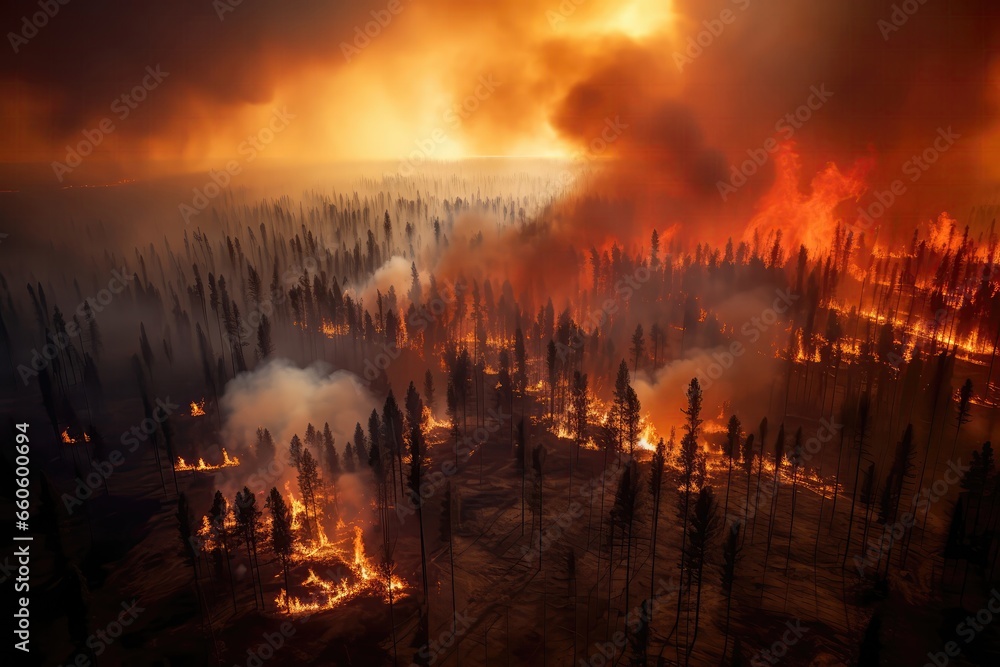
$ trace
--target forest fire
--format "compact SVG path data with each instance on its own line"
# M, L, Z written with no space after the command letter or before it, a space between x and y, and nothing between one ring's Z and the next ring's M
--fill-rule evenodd
M9 33L18 58L1 60L6 141L0 143L0 219L0 356L19 487L17 529L33 533L30 663L264 665L482 665L740 667L780 654L783 664L878 667L947 654L962 664L996 664L1000 635L986 629L951 654L954 624L984 608L1000 584L1000 473L992 443L1000 441L1000 166L1000 3L985 0L848 2L644 0L470 3L424 0L405 12L350 3L260 3L220 20L190 3L83 3L64 9L75 16ZM117 617L122 631L98 650L88 638ZM126 627L120 600L144 611ZM7 2L10 27L32 18Z
M370 562L365 551L362 526L357 525L349 526L339 519L335 529L336 537L331 539L327 536L322 514L312 516L304 503L293 492L286 482L285 495L291 511L291 530L302 537L296 543L290 561L299 567L308 567L308 576L297 588L305 591L304 596L290 596L283 587L275 599L276 606L291 614L312 613L336 608L360 595L373 594L389 601L390 590L394 601L405 596L406 584L395 574L387 578L380 567ZM346 565L350 574L335 581L326 579L316 574L316 569L338 569Z
M542 571L552 579L565 577L569 551L604 594L638 594L612 566L645 567L629 553L643 542L681 562L689 604L662 619L657 636L667 637L671 622L696 623L698 586L694 568L726 562L727 554L695 554L680 543L700 538L718 552L727 543L720 528L736 531L769 595L783 587L776 609L808 613L795 572L820 564L830 572L893 522L909 491L937 477L952 450L970 449L996 403L992 365L1000 322L994 312L1000 281L990 268L1000 257L998 239L936 230L932 244L921 230L908 244L881 239L876 247L831 217L842 194L856 192L855 174L827 171L813 191L779 210L834 225L832 234L795 248L762 217L749 240L664 259L655 229L645 250L596 246L568 283L585 286L575 293L563 285L540 303L468 265L460 296L444 298L412 263L408 285L375 290L374 305L322 284L321 273L302 272L288 291L288 308L257 327L255 366L238 336L195 359L206 381L226 388L219 399L221 430L202 420L179 429L190 442L205 428L238 455L174 457L174 472L212 472L239 466L250 472L234 497L224 494L240 483L228 475L200 523L190 522L219 591L229 579L233 562L250 570L258 608L279 617L347 609L373 599L387 613L388 637L425 604L448 617L450 585L470 598L476 588L452 569L467 557L492 573L505 567L490 545L514 542L514 553L541 553ZM587 521L570 522L550 554L547 526L572 510L573 491L591 490ZM213 274L222 322L211 330L240 331L237 314L253 306L224 292ZM313 354L337 370L270 358L279 341L288 355ZM153 420L154 458L177 441L173 424L160 435ZM287 271L279 252L271 246L257 274ZM451 197L428 204L427 224L455 209ZM330 253L326 276L344 272L351 254ZM912 551L888 554L890 575L908 558L931 558ZM696 644L693 633L660 642L682 652ZM637 274L647 277L626 295L616 276ZM652 512L665 498L678 521L657 520ZM841 434L815 435L835 415ZM190 416L205 416L207 401L190 401ZM707 642L697 650L718 660L723 650ZM835 585L812 595L841 596ZM929 538L940 530L940 518L925 529ZM62 443L76 442L68 428L59 433ZM760 599L729 590L752 606ZM329 212L321 198L308 203Z

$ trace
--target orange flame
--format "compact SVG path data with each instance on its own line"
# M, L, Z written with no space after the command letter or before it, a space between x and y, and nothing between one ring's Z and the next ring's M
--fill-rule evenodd
M750 241L755 231L759 232L762 242L769 232L777 230L782 231L784 248L796 251L799 244L805 245L812 255L830 252L833 233L837 223L836 210L842 202L859 199L866 189L865 177L874 165L873 159L861 159L844 173L833 162L811 179L811 193L805 194L799 190L800 160L792 142L784 143L775 156L776 177L772 188L762 199L759 212L750 222L744 239ZM851 215L846 222L853 223L856 216ZM762 252L767 253L770 248L762 248Z
M390 593L395 600L405 596L405 584L400 578L390 573L387 587L386 579L368 559L365 552L362 529L358 526L353 526L352 552L343 551L333 544L327 544L310 553L314 561L335 559L347 565L351 575L337 581L326 579L317 574L313 566L308 569L309 576L300 584L309 592L308 598L289 596L285 589L281 589L275 599L276 605L292 614L311 613L333 609L363 594L376 594L388 602Z
M221 464L215 465L206 464L203 458L199 458L197 464L193 465L186 462L184 458L179 457L174 467L175 471L211 471L226 468L240 466L240 461L238 457L230 457L224 447L222 450L223 460Z

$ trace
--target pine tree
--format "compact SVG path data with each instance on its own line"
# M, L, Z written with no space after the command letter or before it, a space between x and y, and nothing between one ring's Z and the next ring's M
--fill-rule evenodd
M742 458L742 463L746 476L746 485L744 515L743 523L744 527L744 533L743 537L745 540L745 528L748 522L749 514L749 504L751 489L751 481L754 457L754 445L755 435L752 432L743 439Z
M192 513L186 495L182 492L178 497L176 516L178 520L178 526L180 537L182 544L182 553L184 562L192 567L195 578L196 586L198 581L196 564L197 560L197 554L195 548Z
M368 454L366 446L366 440L365 433L359 421L358 423L357 421L354 433L354 451L357 457L358 462L362 465L368 462Z
M213 555L217 560L217 566L219 570L226 569L231 589L234 612L237 608L235 592L235 586L230 565L229 546L229 529L226 525L226 520L230 510L227 502L221 491L217 490L213 499L213 504L209 514L211 530L215 545Z
M300 467L303 448L302 442L297 434L293 434L290 442L289 451L289 465L297 469Z
M740 455L742 434L740 421L735 414L730 417L727 426L727 437L725 443L724 453L728 461L726 496L723 513L724 521L728 521L728 509L732 471L734 459Z
M970 412L973 387L971 379L967 379L959 391L959 399L956 410L956 431L951 455L951 459L954 460L961 427L971 420Z
M616 378L612 405L607 419L609 433L616 450L620 453L623 449L626 437L627 425L626 423L630 416L630 397L629 392L631 388L627 363L623 358L619 366Z
M321 528L320 523L320 510L317 497L322 487L319 472L318 464L308 448L303 448L297 478L299 488L302 495L302 501L306 511L306 531L309 536L318 538Z
M995 457L991 442L987 441L982 445L981 450L972 452L970 466L961 479L961 487L969 493L970 498L976 498L976 508L973 520L972 530L973 534L977 534L982 498L991 491L995 483L994 471L995 465ZM986 521L988 527L991 521Z
M730 625L732 598L736 572L736 567L740 554L740 534L742 523L737 521L730 525L723 548L723 556L721 570L723 591L726 596L726 615L724 637L723 660L725 657Z
M197 568L197 556L195 542L196 538L193 532L193 523L190 505L185 494L181 491L178 495L176 516L178 520L179 535L182 545L182 558L184 562L191 566L194 577L194 583L200 611L202 607L202 595ZM72 637L76 638L85 631L85 627L81 628L77 624L79 620L70 616L70 632ZM72 571L79 574L78 569L73 565ZM76 591L73 591L70 600L74 600ZM83 585L83 578L81 575L80 580L81 588ZM87 647L91 646L88 640ZM85 626L85 620L81 623Z
M629 385L626 390L626 397L625 408L623 416L624 439L628 446L628 452L630 457L633 455L635 446L638 444L640 434L641 406L637 395L634 389Z
M345 472L350 473L355 472L355 451L352 443L348 442L345 448L343 465Z
M802 446L803 435L802 428L798 427L795 435L793 447L789 458L792 469L792 493L790 513L790 522L789 539L786 554L786 563L785 567L786 573L790 562L790 555L794 533L794 523L797 494L797 476L799 469L803 462L803 444Z
M663 329L655 321L650 328L650 340L652 347L653 358L652 359L654 372L658 367L659 353L660 345L665 339L665 335Z
M645 342L643 328L641 324L638 324L631 338L631 348L630 348L634 358L634 372L638 372L638 366L639 360L645 355Z
M383 409L381 430L386 454L389 456L389 462L392 469L394 481L401 485L405 482L402 467L402 455L405 448L405 435L404 414L399 408L393 392L390 387ZM397 484L394 483L393 488L394 498ZM392 468L393 456L397 467Z
M421 568L424 598L423 603L425 607L428 603L429 597L429 583L427 571L426 552L423 521L423 505L421 493L421 489L424 461L424 435L422 429L423 405L412 381L408 388L406 399L410 468L407 481L410 493L411 503L417 509L420 544Z
M647 654L650 636L650 619L652 602L649 598L642 602L639 614L636 615L634 611L630 611L626 619L626 628L628 632L628 639L629 645L632 650L632 656L630 660L631 667L645 667L648 663Z
M424 393L425 403L433 415L435 407L435 393L433 375L430 369L427 369L425 373L424 384Z
M334 480L342 473L339 456L334 444L332 437L330 440L324 439L324 457L329 473Z
M652 600L655 596L655 575L657 540L664 471L666 460L666 450L663 439L661 437L658 442L650 464L650 476L649 480L650 490L653 502L651 548L650 594L648 599ZM652 609L650 609L648 623L652 624ZM673 442L674 434L672 430L671 435L671 442Z
M554 340L550 339L547 346L546 366L548 371L549 397L549 414L550 418L554 418L554 405L558 365L557 367L558 358L556 345Z
M590 407L590 398L588 390L588 376L578 371L574 371L573 381L571 391L570 414L570 429L573 435L574 443L574 449L571 460L578 459L579 453L579 447L587 440L588 418Z
M629 604L630 595L631 549L633 537L633 526L636 510L638 505L640 484L638 467L634 459L630 458L626 462L616 491L614 503L610 512L611 531L608 537L613 541L617 528L626 544L626 565L624 599L625 609L630 609Z
M424 421L423 409L424 405L419 394L416 389L414 383L411 381L408 386L405 401L405 412L406 423L405 428L410 429L414 424L418 425L422 425Z
M457 620L457 613L455 579L455 566L453 546L453 506L454 502L452 494L451 480L448 480L442 501L442 506L440 518L440 538L442 542L447 542L449 550L449 560L451 571L451 588L453 611L453 625Z
M515 331L514 360L515 366L514 385L519 394L523 394L527 384L527 365L525 344L522 330L519 325Z
M255 600L255 607L257 603L257 583L259 579L259 570L257 566L257 546L259 538L259 526L262 513L257 506L255 494L245 486L241 492L236 492L235 515L237 526L247 547L248 559L250 563ZM261 596L261 606L264 600Z
M275 443L268 429L264 428L257 428L257 443L256 454L259 463L268 464L274 460L275 452Z
M270 321L266 315L262 314L257 329L257 343L256 348L258 360L262 361L268 357L273 353L275 348L272 336Z
M153 364L155 359L145 331L144 324L140 323L140 348L142 356L146 368L152 375Z
M704 568L707 563L707 556L712 543L719 530L718 506L711 487L706 485L701 487L694 506L688 529L688 540L686 546L686 555L688 571L692 574L697 590L695 609L695 622L694 633L686 650L689 657L696 643L699 628L702 584Z
M681 440L681 476L682 492L678 502L682 523L682 535L680 568L682 575L678 587L676 616L671 636L679 623L682 608L684 585L684 574L690 571L689 562L688 532L690 516L690 508L692 491L701 462L698 440L701 425L703 421L700 417L703 399L701 387L697 378L692 378L686 391L687 407L681 410L685 416L684 433Z
M455 387L451 380L449 380L446 391L446 408L450 423L450 432L455 441L454 451L455 457L455 465L458 466L458 438L460 433L458 407L458 399Z
M413 639L410 647L419 649L414 653L412 665L420 667L430 667L431 656L426 647L430 646L429 613L425 603L419 607L417 623Z
M525 517L525 496L526 474L526 441L524 419L521 418L518 423L516 433L515 459L516 463L516 467L521 477L521 531L523 536Z
M851 530L854 526L854 511L858 498L858 481L861 475L861 461L864 457L866 444L868 440L869 399L867 393L861 395L858 404L857 420L855 422L855 441L858 459L854 469L854 489L851 495L851 514L847 521L847 547L844 551L844 564L847 564L847 554L851 553Z
M542 541L543 521L543 466L546 452L542 445L538 444L532 450L533 494L537 498L538 538L538 566L540 572L542 567L543 539Z
M773 460L774 468L773 489L771 501L768 528L767 549L770 549L771 542L775 520L775 516L778 506L778 498L780 486L781 470L782 464L784 460L785 443L785 437L784 424L780 423L778 433L774 445L774 456Z
M266 502L266 507L270 510L272 517L270 543L272 550L281 564L284 578L286 611L289 607L291 596L288 580L288 572L294 545L294 540L291 527L292 519L291 512L277 488L273 487Z
M88 326L89 335L91 346L91 355L98 361L104 348L102 335L89 301L83 301L84 315L84 321Z
M758 466L756 483L755 488L755 509L752 528L751 529L751 546L753 543L757 518L759 511L759 506L761 479L762 473L764 466L764 459L766 447L766 440L769 428L768 421L765 416L761 421L758 428L760 435L760 454L758 460Z

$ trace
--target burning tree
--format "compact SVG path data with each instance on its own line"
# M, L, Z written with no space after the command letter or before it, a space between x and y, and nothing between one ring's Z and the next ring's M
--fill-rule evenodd
M297 481L306 511L305 527L307 535L313 538L318 538L322 530L320 523L322 512L318 499L322 489L322 481L320 477L318 464L308 448L304 448L302 452L298 469Z

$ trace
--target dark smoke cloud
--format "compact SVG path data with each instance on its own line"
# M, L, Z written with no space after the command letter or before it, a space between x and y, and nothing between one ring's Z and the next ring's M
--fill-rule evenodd
M573 87L554 114L558 129L582 144L590 141L601 118L616 111L633 121L631 130L612 149L621 161L613 189L621 193L623 181L657 199L660 221L686 223L705 239L705 221L721 221L724 232L731 232L733 220L743 218L774 179L774 160L770 161L730 205L722 208L713 183L728 176L728 164L738 164L775 133L775 122L804 103L814 86L825 85L834 95L793 136L802 162L802 186L830 160L847 166L874 153L877 163L870 180L875 185L896 179L905 161L931 145L939 128L952 126L964 138L921 183L921 193L895 211L909 230L914 217L928 219L944 208L969 205L967 200L983 183L978 138L996 126L990 83L1000 22L1000 4L984 1L906 3L919 8L911 15L899 14L897 2L722 2L675 2L674 10L682 16L674 35L617 50ZM736 16L707 46L687 51L690 42L727 8ZM675 53L696 55L675 68ZM913 210L917 202L926 210Z
M25 44L19 42L16 54L5 36L0 63L0 92L20 105L18 113L7 108L6 126L20 133L37 133L57 142L80 131L95 119L106 116L112 101L141 81L145 67L159 65L171 74L155 104L148 104L121 130L135 136L156 135L169 126L172 139L180 144L200 130L205 115L223 114L241 105L268 102L281 79L312 65L345 63L339 44L352 38L353 27L372 19L368 11L386 8L373 2L352 3L299 0L291 3L243 1L180 0L176 2L136 3L122 0L90 1L71 0L58 6L58 12ZM0 11L0 26L4 32L22 33L22 18L40 12L37 0L5 3ZM218 10L218 6L230 7L232 11Z

